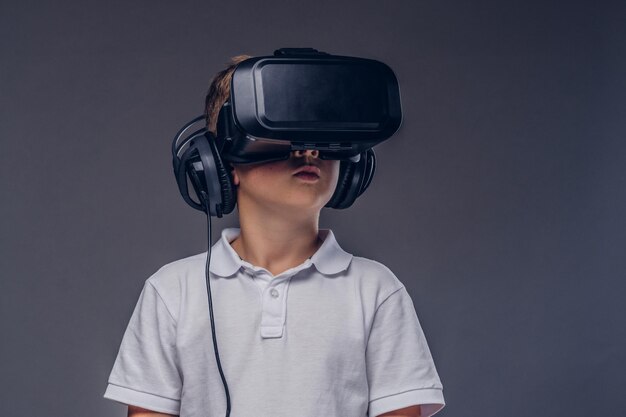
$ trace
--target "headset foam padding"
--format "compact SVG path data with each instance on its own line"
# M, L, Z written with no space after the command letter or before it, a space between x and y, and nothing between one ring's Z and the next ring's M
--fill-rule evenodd
M228 214L232 212L236 204L236 187L231 172L225 165L216 147L215 138L209 131L205 134L215 160L218 176L218 180L221 186L222 198L222 214Z

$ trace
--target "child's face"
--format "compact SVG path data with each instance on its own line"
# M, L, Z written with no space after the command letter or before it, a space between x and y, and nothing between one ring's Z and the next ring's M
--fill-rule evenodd
M330 199L334 192L338 181L340 161L336 160L321 160L317 150L292 151L289 159L264 163L240 165L233 164L233 180L238 189L238 203L239 207L255 204L271 210L276 209L281 211L295 209L302 214L319 212ZM312 165L320 169L319 179L307 180L294 175L303 165Z

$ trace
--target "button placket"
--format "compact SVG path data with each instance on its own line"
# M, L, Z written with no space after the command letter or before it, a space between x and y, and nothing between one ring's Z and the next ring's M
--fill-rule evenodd
M264 338L277 338L282 337L285 320L286 310L286 303L285 290L289 281L290 276L282 276L282 277L271 280L263 294L261 328L261 336Z
M299 267L293 268L277 276L268 277L269 272L263 269L254 271L254 278L261 287L259 280L263 280L265 285L261 292L262 299L261 304L261 315L260 332L262 338L279 338L283 336L284 326L286 321L287 307L287 291L291 280L296 274L312 265L312 261L309 259Z

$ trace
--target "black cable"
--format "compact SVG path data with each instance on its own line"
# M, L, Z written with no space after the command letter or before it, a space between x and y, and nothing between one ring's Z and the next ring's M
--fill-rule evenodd
M221 365L216 338L212 304L212 300L210 287L209 270L211 251L211 217L209 213L209 202L207 194L201 191L201 196L205 204L205 211L207 215L208 245L207 256L205 268L206 284L210 317L212 336L215 355L218 368L224 386L226 397L226 417L229 417L231 408L230 401L230 397L228 387Z

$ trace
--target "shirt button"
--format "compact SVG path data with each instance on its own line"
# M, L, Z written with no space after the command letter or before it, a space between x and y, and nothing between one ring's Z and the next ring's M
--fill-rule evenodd
M279 296L279 292L274 288L272 288L270 292L271 296L275 298L277 298Z

